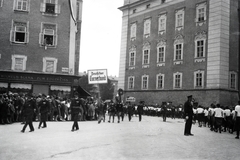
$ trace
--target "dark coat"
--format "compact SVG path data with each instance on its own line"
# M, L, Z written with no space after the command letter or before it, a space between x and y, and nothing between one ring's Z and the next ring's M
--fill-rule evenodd
M38 103L40 113L48 113L50 110L50 105L49 101L48 101L45 99L44 99L40 101L39 104Z
M31 121L33 117L34 113L34 109L36 109L36 103L34 99L27 99L24 104L23 106L23 110L22 110L24 117L25 115L26 121Z
M138 112L138 113L142 114L143 113L143 109L144 105L140 104L140 106L139 104L137 108Z
M74 114L79 114L80 110L80 108L81 104L82 106L81 101L80 99L72 99L71 101L70 110L71 108L71 113Z
M189 116L193 116L193 107L191 102L190 101L186 101L184 105L184 117Z

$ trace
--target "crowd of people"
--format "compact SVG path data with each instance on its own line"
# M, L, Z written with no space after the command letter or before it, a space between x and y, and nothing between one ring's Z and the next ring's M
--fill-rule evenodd
M14 93L10 94L0 94L0 125L15 123L13 122L20 122L25 125L23 127L22 132L24 132L28 124L31 131L35 131L31 121L39 121L38 129L47 127L47 121L74 121L72 128L72 132L79 129L77 121L97 120L98 124L102 122L115 123L115 116L117 119L117 123L123 121L125 116L127 116L129 122L135 114L141 122L142 118L142 115L162 117L164 122L169 118L175 119L176 118L187 118L184 135L192 135L191 130L191 125L196 124L200 127L208 127L212 131L221 133L222 132L228 132L232 134L236 131L236 138L239 139L240 113L240 103L236 106L222 106L219 104L212 104L208 107L204 107L189 99L184 105L173 106L171 102L163 102L161 106L155 105L157 106L146 105L144 101L140 101L140 103L136 104L129 102L123 103L117 99L114 101L103 101L99 99L95 100L91 97L81 98L76 93L72 99L63 98L41 94L34 96L30 94L22 94Z
M204 107L200 105L198 106L193 107L193 124L197 124L199 128L200 127L206 127L210 129L212 131L218 133L227 132L231 134L232 134L236 131L237 136L236 137L238 140L239 138L239 122L238 117L240 116L239 114L240 112L238 111L240 106L239 105L235 106L223 106L219 104L212 104L208 107Z

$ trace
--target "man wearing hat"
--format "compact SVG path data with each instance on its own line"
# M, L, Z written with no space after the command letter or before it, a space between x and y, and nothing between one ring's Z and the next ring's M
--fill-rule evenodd
M137 108L138 113L139 117L139 121L140 123L142 119L143 109L144 105L144 101L140 101L140 103Z
M44 93L42 96L42 99L39 103L38 108L39 106L40 116L40 120L39 124L38 129L40 129L42 123L43 123L43 127L41 128L46 128L47 126L46 122L48 118L48 114L50 110L50 106L49 102L46 98L46 96Z
M191 132L192 123L193 113L193 106L192 99L192 95L189 95L188 98L189 99L185 102L184 107L184 116L186 121L185 126L184 135L187 136L193 136L193 134Z
M72 131L73 132L76 128L76 130L80 130L79 129L78 123L79 117L78 118L80 111L81 100L79 98L78 93L75 93L74 95L74 99L71 100L71 104L70 106L72 119L74 122L72 128L71 132Z
M163 122L166 122L167 108L167 103L166 102L162 102L162 107L161 107L163 118Z
M27 126L29 125L30 131L31 132L35 131L34 130L33 124L32 122L33 120L34 110L36 107L36 102L31 95L27 95L25 102L23 106L23 107L22 111L24 116L25 116L25 120L26 120L25 124L22 129L21 132L24 133Z

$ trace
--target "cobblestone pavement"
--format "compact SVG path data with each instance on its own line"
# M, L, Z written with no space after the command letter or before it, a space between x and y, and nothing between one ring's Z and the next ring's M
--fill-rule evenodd
M167 119L167 122L163 122L161 117L153 117L143 116L142 122L138 122L138 117L133 117L131 122L127 121L126 116L124 122L116 123L116 118L114 123L107 122L99 124L95 121L79 122L80 130L71 133L72 122L47 122L48 128L37 129L38 122L34 122L35 132L28 132L29 128L27 128L25 133L21 133L22 125L18 123L0 126L0 160L111 160L115 159L120 160L157 160L161 159L176 160L184 159L193 160L200 160L204 159L215 160L239 160L240 154L240 140L235 140L235 135L223 132L219 133L212 132L206 127L199 128L197 125L193 125L192 132L195 136L183 136L184 124L184 119Z

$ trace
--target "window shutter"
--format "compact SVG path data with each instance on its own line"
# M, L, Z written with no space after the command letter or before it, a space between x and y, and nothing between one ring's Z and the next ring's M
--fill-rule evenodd
M55 14L60 14L60 11L61 5L57 4L55 4Z
M14 10L16 10L16 0L14 0L13 9Z
M57 39L58 41L57 37L58 38L57 34L55 35L54 36L54 45L57 46Z
M46 8L46 7L45 3L41 3L40 10L40 12L45 12Z
M44 44L44 35L45 34L41 33L39 35L39 43L42 47Z
M10 42L15 42L15 30L10 30Z
M25 35L25 43L29 43L29 32L26 32Z

